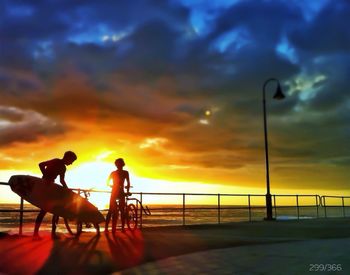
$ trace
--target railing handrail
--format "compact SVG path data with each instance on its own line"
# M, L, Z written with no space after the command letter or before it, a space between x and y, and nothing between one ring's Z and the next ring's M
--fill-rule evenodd
M328 198L337 199L341 199L342 201L342 207L348 207L344 205L344 199L350 199L350 196L344 196L328 195L323 195L322 197L321 195L320 205L323 207L335 207L339 206L340 207L339 205L326 205L326 199Z
M350 196L342 196L328 195L324 195L320 197L334 198L350 198Z

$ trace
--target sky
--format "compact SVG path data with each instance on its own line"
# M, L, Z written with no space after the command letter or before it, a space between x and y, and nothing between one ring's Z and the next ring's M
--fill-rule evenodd
M2 0L0 6L0 179L5 183L12 174L30 174L40 176L39 162L57 157L61 158L66 150L75 151L79 158L67 171L68 186L104 188L109 173L114 169L113 163L116 158L123 157L136 191L167 191L263 193L266 187L262 104L263 84L270 78L278 79L286 96L282 102L272 99L277 83L271 80L266 86L271 192L312 193L332 192L341 195L349 191L350 161L350 94L346 83L350 72L350 2L345 0L205 1L196 0L74 1L34 1Z

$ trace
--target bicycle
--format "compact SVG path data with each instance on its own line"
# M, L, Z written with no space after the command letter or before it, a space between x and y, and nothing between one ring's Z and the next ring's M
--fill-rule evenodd
M133 198L129 197L133 194L129 192L126 196L126 200L124 213L125 219L126 224L129 230L133 231L140 227L140 223L142 212L147 216L152 215L148 207L149 206L143 206L140 200ZM79 236L82 232L83 227L83 223L78 221L70 221L64 217L64 222L67 230L71 235L75 236ZM89 190L74 189L79 195L83 194L87 201L90 196ZM91 223L84 223L86 228L91 228L93 225L99 231L99 225L97 224L94 225ZM117 205L118 209L119 207L118 203Z
M151 215L151 213L148 207L149 206L143 206L140 200L139 200L135 198L131 198L129 197L133 194L132 193L128 193L126 197L126 202L125 213L126 223L129 229L133 231L140 227L139 221L141 218L142 212L147 216ZM130 201L134 201L136 203L129 203Z
M71 235L75 236L79 236L82 232L83 226L83 222L75 221L69 221L68 219L64 218L64 222L67 230ZM89 196L90 198L90 194L89 190L73 189L72 190L78 191L78 195L81 195L83 192L84 197L88 200ZM99 233L99 225L86 222L84 223L86 228L90 228L93 226L95 227L98 233Z
M124 198L125 200L124 205L124 209L121 209L119 200L115 200L115 209L113 214L112 212L112 232L115 232L117 225L119 217L119 212L122 220L124 216L124 225L126 224L127 228L132 231L136 230L136 229L141 227L140 221L142 217L142 212L146 215L151 215L149 208L142 205L141 201L135 198L129 197L133 194L129 193L126 193ZM124 230L123 221L122 223L122 230Z

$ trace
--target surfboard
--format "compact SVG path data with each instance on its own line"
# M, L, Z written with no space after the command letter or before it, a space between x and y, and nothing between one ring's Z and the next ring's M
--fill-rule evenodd
M104 217L95 206L86 199L73 192L73 191L57 184L49 183L43 179L27 175L14 175L9 179L9 183L12 190L14 192L28 202L47 212L72 220L76 220L80 222L100 223L104 221Z

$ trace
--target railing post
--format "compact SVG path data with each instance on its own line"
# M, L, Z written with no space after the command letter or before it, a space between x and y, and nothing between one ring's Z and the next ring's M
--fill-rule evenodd
M140 211L140 229L142 229L143 221L143 214L142 205L143 207L142 198L143 200L142 192L140 192L140 200L141 204Z
M22 197L21 196L20 203L20 220L19 231L19 235L21 236L23 232L22 230L23 228L23 203L24 201Z
M248 198L248 204L249 216L249 220L251 223L251 196L249 193Z
M319 204L318 201L318 195L315 195L316 201L316 212L317 218L319 218L318 209L319 206L321 202Z
M276 195L273 195L274 205L275 215L275 219L277 219L277 212L276 199Z
M182 207L183 209L182 208L183 212L182 210L183 220L183 227L185 224L185 193L183 193L183 201L182 205L183 203Z
M347 216L345 214L344 200L344 197L342 197L342 203L343 217Z
M323 204L324 208L325 218L327 218L326 202L326 197L325 196L321 197L323 198Z
M221 209L220 202L220 195L218 192L218 223L219 225L221 221L220 220L220 213L221 215L220 210L221 210L220 207Z
M299 221L299 214L300 216L299 209L299 195L296 195L296 199L297 211L297 217Z

